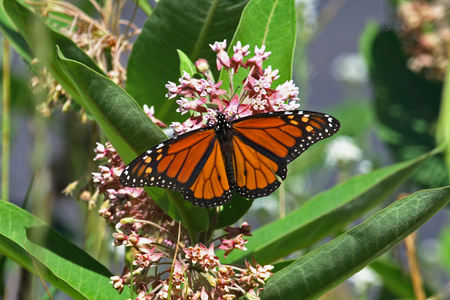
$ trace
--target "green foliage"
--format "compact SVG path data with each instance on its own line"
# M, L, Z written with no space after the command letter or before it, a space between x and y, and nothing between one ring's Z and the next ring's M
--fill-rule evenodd
M280 77L278 81L283 83L292 78L292 66L295 42L296 25L294 1L250 1L243 11L241 19L234 35L233 40L227 45L235 45L239 40L244 45L250 45L253 52L255 45L259 48L264 44L267 50L273 53L263 64L264 67L271 65L273 70L277 68L280 72ZM239 86L244 78L248 75L248 72L241 72L232 78L235 87ZM221 71L220 78L226 84L230 81L225 71ZM228 51L230 58L234 53L231 46Z
M302 257L271 277L268 281L262 299L313 299L341 282L351 275L359 271L371 261L393 247L423 224L450 201L450 187L421 191L400 200L379 212L363 223L353 228L337 238L314 251Z
M420 191L390 205L354 228L346 230L356 220L372 213L374 207L393 197L393 193L411 177L426 188L447 185L446 171L439 150L432 151L437 145L434 130L440 108L449 103L450 96L445 96L441 105L442 85L430 82L406 69L406 58L402 53L397 36L391 31L382 31L372 25L367 27L362 40L362 49L368 63L376 94L375 112L364 102L342 104L332 112L342 123L341 135L366 136L375 114L381 123L380 136L391 148L399 162L350 179L312 197L299 208L278 219L255 230L246 245L248 251L232 252L224 262L240 264L254 257L259 264L277 263L276 273L267 282L262 299L312 299L328 291L370 263L384 278L397 278L400 270L376 259L418 228L450 201L450 187ZM144 1L136 1L149 17L135 43L128 63L126 91L108 78L92 59L71 40L53 29L22 2L4 0L0 15L0 30L28 65L36 56L76 102L89 113L126 163L144 151L168 138L142 111L142 105L155 106L157 118L167 123L184 118L175 112L176 103L165 98L167 81L177 81L182 69L193 75L195 71L194 61L201 57L212 63L216 59L208 44L227 39L229 47L241 41L243 45L264 46L273 54L265 64L280 70L279 83L291 79L296 29L294 0L268 1L197 0L191 1L161 0L154 10ZM114 299L133 298L128 287L120 297L109 282L110 272L96 260L61 236L42 221L14 205L0 201L0 252L72 297L78 299L94 299L110 297ZM236 195L218 212L195 206L183 199L179 193L153 187L145 190L164 211L188 229L193 241L207 232L234 224L244 216L253 202ZM290 173L299 174L322 162L321 153L327 143L322 143L308 151L290 167ZM414 297L411 285L405 280L394 286L385 286L400 297ZM441 112L441 137L437 140L448 147L447 116ZM448 249L449 235L448 230L442 233L442 249ZM299 249L304 255L295 260L282 260ZM227 82L228 74L215 72L215 76ZM326 237L334 239L320 247L315 246ZM241 84L242 77L235 76L234 86ZM441 260L448 262L448 252L443 251ZM333 238L337 232L343 232L339 237Z
M305 248L320 239L336 232L356 219L375 205L386 199L396 188L406 180L408 176L426 160L427 155L414 160L382 168L368 174L360 175L315 196L305 203L298 209L290 213L285 217L262 227L253 232L253 236L249 238L248 251L244 252L233 252L227 258L227 262L234 263L243 263L244 258L248 260L253 257L261 264L271 263L299 249Z
M109 79L78 62L67 59L59 52L61 69L72 81L77 88L85 106L94 117L111 143L125 162L129 162L138 154L143 152L152 146L166 139L161 130L152 122L138 105L128 94ZM164 196L150 188L145 188L148 192L167 213L176 220L183 221L184 226L194 233L206 229L207 219L206 209L192 205L182 199L181 195L167 191Z
M63 50L69 58L79 61L98 72L102 73L102 71L87 54L83 51L69 38L53 30L38 16L15 0L3 0L3 6L5 11L17 29L18 32L11 31L11 27L9 27L8 36L12 37L12 45L19 54L23 54L24 59L35 72L39 72L35 65L31 64L31 57L34 56L39 59L56 80L78 103L82 107L84 107L76 88L73 84L61 71L56 61L56 46ZM6 17L2 23L8 24ZM17 33L20 32L20 37Z
M210 62L215 61L215 55L208 46L216 41L226 39L231 40L239 20L242 10L247 2L246 0L234 1L229 0L223 1L189 1L167 0L159 3L144 25L141 32L134 45L129 59L127 71L128 77L127 90L140 106L144 104L156 107L156 117L165 122L180 121L184 118L175 112L177 106L174 101L169 101L165 98L167 81L176 82L180 75L180 62L176 50L180 50L193 61L203 57ZM210 69L216 69L213 64Z
M111 274L109 270L81 249L74 245L42 221L27 212L12 204L0 200L0 209L1 213L0 222L0 250L2 254L13 260L29 271L39 275L53 285L75 299L99 299L99 294L103 298L124 299L129 298L130 292L128 287L120 297L115 290L108 288Z
M394 31L381 29L375 24L369 24L363 34L361 41L361 47L369 68L370 74L375 91L375 109L377 118L380 124L378 132L380 137L390 148L395 157L400 161L414 158L437 147L435 136L436 125L439 112L442 94L442 84L438 82L431 82L425 79L423 75L414 73L407 68L407 58L403 52L401 44ZM414 174L412 180L424 187L437 187L448 184L448 178L441 154L428 160L418 172Z

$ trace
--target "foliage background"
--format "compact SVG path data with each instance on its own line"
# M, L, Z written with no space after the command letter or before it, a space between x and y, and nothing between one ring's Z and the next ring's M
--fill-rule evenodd
M32 95L27 85L29 74L17 56L14 61L12 98L25 101L16 101L12 110L11 189L10 201L20 206L27 195L30 202L28 210L50 224L67 238L71 238L75 244L85 247L92 256L101 256L106 262L108 254L103 246L95 243L96 235L92 233L98 225L94 213L87 211L85 204L75 203L71 197L64 197L60 192L69 183L90 170L78 161L91 161L93 155L92 148L95 126L79 124L76 115L56 112L49 118L43 118L36 112L35 107L42 99ZM372 94L368 82L361 86L350 86L335 79L332 74L333 61L341 54L358 51L360 37L369 19L374 18L383 23L390 20L391 6L385 1L372 1L368 2L354 1L319 1L318 10L325 13L320 15L318 32L308 41L299 33L294 72L296 83L301 87L300 96L304 108L320 111L351 107L355 101L365 109L372 106ZM367 118L361 118L368 123L355 122L356 131L354 137L375 166L382 166L395 161L386 147L378 138L373 113L369 111ZM448 232L448 213L442 211L419 230L419 249L426 253L430 247L439 247L444 239L443 233ZM300 179L304 187L302 191L305 199L332 185L334 178L329 169L319 165L322 171L307 173L294 178L288 177L287 185L294 185ZM262 225L277 217L264 208L273 206L273 199L256 201L252 213L249 217L254 224ZM344 297L351 293L356 299L365 297L354 293L349 284L339 287L331 293L332 297ZM376 285L376 295L392 295L392 290L387 285ZM396 264L381 262L373 268L380 270ZM21 273L17 266L11 265L11 274L17 275ZM424 266L433 265L436 261L426 261L431 258L424 256ZM144 14L139 12L138 20L144 20ZM81 1L79 6L89 8L87 4ZM295 207L299 204L289 204L288 210ZM38 284L34 284L35 289L42 291ZM14 275L7 278L14 283ZM34 188L27 189L31 182ZM19 287L16 281L12 286ZM301 48L308 42L308 47ZM448 273L441 280L446 280ZM441 233L440 228L446 228ZM120 269L112 272L119 273Z

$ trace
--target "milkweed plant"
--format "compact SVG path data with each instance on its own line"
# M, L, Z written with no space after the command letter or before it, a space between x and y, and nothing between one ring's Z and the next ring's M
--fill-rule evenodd
M246 262L244 268L220 263L213 249L225 250L224 256L237 249L246 251L244 235L251 235L249 226L245 221L241 227L228 227L223 229L228 233L201 244L192 245L189 241L188 231L182 230L180 251L178 258L175 254L179 243L176 238L178 227L152 200L142 188L121 187L118 179L124 168L124 164L111 144L97 144L95 161L106 158L107 164L99 166L99 172L93 172L93 181L98 191L108 202L108 207L101 209L100 213L117 231L114 235L116 246L124 246L134 247L133 269L127 269L123 275L111 277L114 288L120 291L133 278L133 285L142 289L138 291L142 299L166 299L169 291L179 298L191 298L208 297L212 299L229 299L248 294L257 299L260 290L271 273L272 266ZM226 40L209 45L217 54L217 65L219 70L223 68L229 74L237 73L240 67L249 69L249 73L243 82L243 91L237 96L232 85L226 89L222 89L221 82L215 83L207 60L201 59L195 63L198 72L205 78L193 78L185 70L177 85L173 81L165 85L168 91L166 96L169 100L179 98L177 112L192 115L184 123L174 122L170 125L176 135L214 123L217 109L230 118L241 117L262 112L292 110L298 107L298 89L291 80L272 89L272 82L278 78L278 70L274 70L269 66L263 70L262 62L272 54L265 51L265 47L255 47L255 55L244 61L244 58L250 54L249 45L242 46L239 41L233 48L234 53L231 58L226 54ZM173 261L173 271L165 280L161 280L171 269L157 267L163 257ZM154 109L144 105L144 111L154 120ZM153 229L151 224L163 224L157 226ZM165 126L162 122L155 120L161 126ZM219 244L215 247L214 242L219 240ZM150 270L161 270L157 273Z
M412 233L447 204L450 198L450 187L441 186L426 190L405 181L430 158L440 154L449 171L449 115L440 111L435 133L437 149L403 162L383 163L367 138L374 123L370 106L360 102L336 103L330 110L342 123L342 135L313 147L293 163L285 182L270 198L277 199L279 215L263 224L265 219L250 209L253 201L234 196L225 206L209 208L198 207L184 200L178 193L158 188L133 188L120 185L119 178L126 165L139 154L171 136L181 136L190 131L215 124L218 111L223 113L228 121L262 113L298 110L301 91L292 80L293 62L305 59L304 52L315 27L308 1L281 0L274 3L252 0L229 3L220 1L217 7L207 1L197 0L181 3L175 0L159 0L154 7L144 1L85 1L79 7L64 1L25 1L3 0L0 27L4 40L12 46L32 72L30 88L41 97L36 110L40 117L71 116L79 123L96 128L100 134L88 134L95 154L90 163L76 162L77 167L67 164L71 171L82 165L85 171L65 178L65 195L79 200L88 211L98 211L96 228L103 232L95 241L97 253L88 247L80 249L36 216L8 201L7 178L2 180L3 200L0 215L1 253L41 279L49 298L55 297L48 284L77 299L260 299L312 299L325 293L338 298L339 291L332 288L343 282L353 299L365 299L369 292L376 299L380 286L399 297L448 296L448 289L438 273L427 279L419 267L421 249ZM404 68L419 73L425 69L424 80L445 80L449 55L437 50L436 44L449 41L444 25L448 11L440 1L409 1L396 6L398 20L396 33L407 42L399 49L412 56L404 62ZM370 77L379 74L372 62L377 37L384 31L372 29L364 31L365 57ZM389 251L404 240L409 266L406 270ZM402 290L382 282L407 271L413 283L401 278ZM378 291L370 291L368 282L361 288L351 290L352 285L358 286L358 278L369 272ZM449 258L443 251L433 263L442 272L450 272L445 266ZM436 242L438 249L449 249L448 226ZM292 187L315 185L319 186L301 195L290 192ZM36 228L44 228L49 238L40 240L29 233ZM435 28L433 36L418 32L418 28ZM2 260L0 271L4 278L9 266ZM442 107L449 107L450 97L442 96ZM114 263L99 252L117 255ZM146 20L141 28L135 21L143 14ZM4 282L0 282L0 292L8 289ZM427 7L429 14L421 13L420 7ZM133 12L131 17L123 19L129 9ZM426 36L416 40L417 33ZM394 272L386 273L386 265Z

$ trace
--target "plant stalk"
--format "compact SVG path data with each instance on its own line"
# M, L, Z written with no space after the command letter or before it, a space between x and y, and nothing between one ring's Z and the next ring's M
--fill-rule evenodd
M5 201L9 201L9 180L10 158L10 96L11 88L10 84L11 82L10 47L9 42L3 38L3 90L2 94L3 98L2 129L2 199Z

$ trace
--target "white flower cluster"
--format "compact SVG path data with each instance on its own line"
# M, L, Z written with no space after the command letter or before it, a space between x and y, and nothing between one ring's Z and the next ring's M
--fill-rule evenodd
M358 162L362 159L363 155L361 149L357 146L352 138L347 136L340 136L331 141L326 149L326 164L332 167L339 165L347 165Z

